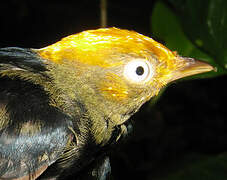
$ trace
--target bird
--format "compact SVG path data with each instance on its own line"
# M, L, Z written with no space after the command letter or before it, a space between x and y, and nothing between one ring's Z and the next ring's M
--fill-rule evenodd
M129 132L128 122L131 116L138 111L143 104L158 94L161 89L168 84L178 79L197 74L212 71L213 67L207 63L191 58L181 56L151 38L131 30L121 29L112 27L85 31L68 36L55 43L40 49L12 47L0 48L0 169L0 179L16 179L20 180L35 179L63 179L72 173L77 174L103 154L107 149L117 145L121 138Z

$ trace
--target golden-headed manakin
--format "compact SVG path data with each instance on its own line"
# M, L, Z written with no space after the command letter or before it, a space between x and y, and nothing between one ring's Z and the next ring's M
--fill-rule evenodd
M147 101L158 93L162 87L168 83L180 78L213 70L212 66L206 63L189 58L182 57L166 48L166 47L150 38L135 32L114 28L102 28L104 29L90 30L69 36L56 43L41 49L5 48L0 48L0 179L35 179L39 177L61 179L68 174L78 172L92 162L107 147L116 143L121 136L127 133L127 120Z

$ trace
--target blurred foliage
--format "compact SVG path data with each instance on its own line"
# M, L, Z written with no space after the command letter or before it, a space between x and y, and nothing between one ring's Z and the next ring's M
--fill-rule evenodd
M160 178L154 178L154 180L206 180L221 180L226 179L227 175L227 156L226 154L222 154L215 156L211 157L206 155L196 154L192 154L185 156L178 165L178 167L173 167L174 170L173 170L166 175Z
M224 68L225 64L225 58L219 59L216 61L218 53L223 54L227 54L225 49L221 49L215 53L205 53L208 52L213 52L214 49L210 48L209 50L209 45L205 46L205 44L211 44L214 46L221 46L217 43L220 41L209 41L210 35L205 36L207 30L203 28L203 24L204 23L200 23L198 17L204 16L202 14L198 14L194 17L195 21L200 24L187 26L184 30L182 24L187 24L187 22L192 22L188 18L192 17L179 18L180 15L176 14L166 5L162 1L158 1L155 6L151 18L151 24L152 34L154 38L163 43L170 49L177 51L181 55L203 60L208 62L216 68L217 72L213 71L211 72L193 76L193 78L197 78L212 77L219 75L226 74L227 70ZM196 36L192 36L196 33L191 33L191 39L195 38L194 39L194 44L189 39L184 32L186 31L193 32L201 31L203 29L204 35L199 37L200 34ZM182 1L178 0L179 5ZM206 47L207 51L203 51ZM191 5L188 9L192 8ZM216 36L219 36L218 32ZM227 27L227 20L226 25ZM218 57L221 58L221 56ZM198 1L201 2L203 1Z
M195 44L200 48L204 50L211 55L214 59L214 61L221 65L223 68L227 69L227 34L226 36L227 28L227 0L167 0L173 8L179 18L181 23L184 30L187 35L192 41Z
M187 79L196 78L202 78L213 77L225 74L227 74L227 26L227 0L167 0L165 1L157 1L152 12L151 21L151 27L153 38L166 45L170 49L177 52L181 55L191 57L205 61L216 67L216 71L202 74L187 78ZM227 179L227 154L209 155L190 153L184 155L179 159L166 166L158 175L154 180L219 180ZM155 104L161 95L159 95L150 103L151 105Z

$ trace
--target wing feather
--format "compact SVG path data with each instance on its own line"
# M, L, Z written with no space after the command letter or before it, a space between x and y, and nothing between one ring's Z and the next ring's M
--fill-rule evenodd
M50 100L48 92L45 91L41 85L33 83L17 76L17 72L22 70L23 71L43 75L39 73L45 71L45 66L35 54L31 50L18 48L5 48L0 50L0 179L35 179L44 172L48 166L49 166L59 159L63 153L66 146L72 138L73 134L69 127L73 126L70 117L63 113L56 107L50 105ZM13 72L15 77L10 76Z

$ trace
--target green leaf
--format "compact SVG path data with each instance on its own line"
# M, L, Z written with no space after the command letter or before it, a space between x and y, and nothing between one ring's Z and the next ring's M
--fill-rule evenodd
M184 31L194 44L201 49L207 52L213 59L217 63L223 67L223 69L227 70L227 10L227 0L167 0L172 6L177 14L180 21L182 25Z
M172 164L172 169L166 170L163 176L163 177L156 178L153 180L206 180L222 180L226 179L227 175L227 154L222 154L214 156L203 155L197 154L189 154L181 158L180 162L176 162L175 164ZM165 176L166 172L169 175Z
M153 37L159 41L160 41L166 45L169 49L177 51L180 55L184 56L191 57L205 61L216 67L217 72L212 71L212 72L201 74L191 77L189 78L197 78L212 77L223 74L227 72L222 66L215 62L213 57L209 55L200 49L190 41L184 33L183 31L179 20L175 14L170 8L160 1L158 1L155 6L151 17L151 26ZM203 45L203 41L197 38L196 42L199 46Z

